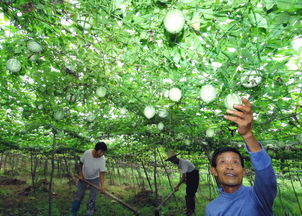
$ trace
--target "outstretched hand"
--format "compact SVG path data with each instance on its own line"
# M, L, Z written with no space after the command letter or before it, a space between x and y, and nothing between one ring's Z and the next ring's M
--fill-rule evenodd
M234 105L234 108L238 109L236 110L227 110L227 113L232 115L225 115L224 118L233 122L237 124L238 126L238 131L240 135L244 137L245 136L252 134L252 124L253 118L252 105L246 98L242 98L243 105Z

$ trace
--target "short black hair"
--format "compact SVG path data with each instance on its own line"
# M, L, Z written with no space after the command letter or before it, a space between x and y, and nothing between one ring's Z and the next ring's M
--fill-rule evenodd
M100 150L105 151L107 151L107 145L103 142L98 142L97 144L96 142L95 149L96 151Z
M216 161L218 156L223 153L226 152L233 152L239 155L242 167L244 168L244 161L242 156L238 149L231 147L222 147L217 149L216 149L212 156L211 165L212 167L216 167L217 165Z

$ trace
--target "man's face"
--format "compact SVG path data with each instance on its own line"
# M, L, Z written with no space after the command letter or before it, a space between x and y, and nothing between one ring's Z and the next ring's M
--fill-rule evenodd
M169 161L174 164L178 164L178 158L176 157L172 157Z
M95 150L95 157L98 158L102 157L105 153L105 152L101 150L97 150L96 152Z
M242 166L240 159L240 157L237 153L233 152L225 152L217 156L216 163L216 167L212 167L211 170L213 174L217 177L222 187L226 186L227 187L236 187L242 185L242 181L244 176L246 175L246 171Z

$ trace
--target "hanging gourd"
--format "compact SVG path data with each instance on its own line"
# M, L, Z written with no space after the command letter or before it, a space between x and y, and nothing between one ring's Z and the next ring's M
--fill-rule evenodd
M88 116L87 116L86 120L89 122L93 122L95 119L96 118L95 115L91 114Z
M155 114L155 108L154 107L149 105L150 106L146 106L144 110L144 114L146 118L151 119Z
M200 96L202 100L206 103L210 103L211 102L216 98L217 94L217 89L213 86L209 84L204 86L203 86L200 91Z
M122 115L124 115L129 111L125 108L120 108L120 114Z
M158 117L164 118L168 116L168 111L165 109L161 109L158 114L160 116Z
M107 92L106 88L101 86L102 87L97 88L96 92L97 96L101 97L105 97L105 96Z
M31 55L29 59L31 62L35 62L38 58L39 56L35 54L33 55Z
M206 131L206 136L209 137L213 137L215 134L215 130L211 128L208 128Z
M262 80L262 76L258 73L255 71L246 71L248 72L244 72L241 76L241 83L244 87L248 88L252 88L259 85L260 84Z
M176 34L180 32L183 28L185 23L185 18L183 14L180 10L174 9L175 10L170 10L166 15L164 19L164 24L165 28L168 32L172 34Z
M66 98L70 103L74 103L76 100L76 95L68 93L66 97Z
M169 96L169 90L165 89L163 92L163 96L166 98L170 97Z
M15 73L20 71L21 69L21 64L17 59L11 58L13 59L9 59L6 64L7 69L12 72Z
M190 145L191 143L192 142L188 139L187 139L183 142L187 145Z
M182 95L181 90L177 88L171 88L169 91L169 96L170 100L174 101L176 102L180 100Z
M57 111L56 113L55 111L54 117L57 121L58 119L58 121L63 119L65 115L63 111Z
M32 52L37 53L41 52L43 48L42 47L40 44L35 41L31 40L27 42L27 48Z
M93 21L93 19L89 17L87 17L81 16L83 17L79 17L77 20L77 24L83 28L83 29L88 30L91 28Z
M233 93L229 94L225 97L224 102L225 105L227 109L232 110L235 108L232 106L237 105L241 105L242 103L241 97L237 94L236 93Z
M159 130L163 130L164 129L164 125L161 121L160 123L158 123L157 127Z

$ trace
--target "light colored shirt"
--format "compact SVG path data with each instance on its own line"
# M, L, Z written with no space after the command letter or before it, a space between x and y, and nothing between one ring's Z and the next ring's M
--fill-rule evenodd
M236 192L232 193L227 193L222 191L219 197L209 203L206 207L206 216L272 216L272 207L275 196L276 198L277 189L276 178L272 166L271 159L264 149L262 147L262 150L258 152L249 152L252 163L256 174L255 179L254 186L250 187L241 186Z
M180 171L182 174L192 172L195 168L195 166L189 161L183 159L179 159L179 162L178 167Z
M99 173L101 172L105 172L106 170L106 161L105 156L98 158L93 157L92 150L93 149L88 149L90 150L85 151L81 159L80 159L83 164L82 171L85 179L94 179L99 177Z

